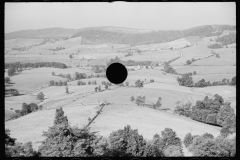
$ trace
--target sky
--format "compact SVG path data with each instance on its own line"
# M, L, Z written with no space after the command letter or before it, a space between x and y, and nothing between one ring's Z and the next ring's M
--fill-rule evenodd
M161 3L157 2L145 3L116 2L112 3L104 2L94 3L90 2L54 3L42 3L33 2L31 3L19 2L17 3L5 3L5 33L22 30L33 29L39 29L56 27L74 29L78 29L88 27L110 26L130 28L157 30L180 30L203 25L212 25L223 24L236 25L236 6L234 2L167 2Z

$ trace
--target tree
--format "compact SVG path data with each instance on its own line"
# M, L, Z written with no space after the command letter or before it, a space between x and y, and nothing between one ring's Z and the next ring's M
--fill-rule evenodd
M135 102L138 106L144 104L145 102L146 97L144 96L137 96L137 99L136 97Z
M9 84L10 82L10 78L9 77L5 77L5 84Z
M67 86L67 82L65 80L63 83L63 86Z
M223 123L223 126L220 132L222 133L220 134L224 137L227 137L228 135L236 132L236 117L234 116L232 117L227 117Z
M157 103L155 104L155 108L158 109L162 106L162 99L163 98L159 97Z
M53 85L55 84L53 80L51 81L50 81L49 85L51 86L55 86Z
M143 138L143 136L138 134L138 130L136 129L133 130L129 125L125 126L124 128L117 131L112 132L109 137L110 148L111 150L112 156L117 157L140 157L144 155L145 145L146 147L146 142Z
M125 86L129 86L129 82L124 83L127 85Z
M95 87L95 92L99 91L98 90L98 87Z
M184 138L183 142L186 147L187 147L192 143L193 139L193 137L191 133L187 133Z
M216 125L217 123L217 114L209 114L206 119L206 123Z
M38 105L34 103L31 103L27 106L30 108L31 112L34 112L38 110Z
M58 86L59 85L58 82L54 82L54 86Z
M195 70L193 73L193 75L196 75L197 74Z
M69 94L68 86L66 86L66 87L65 90L66 88L66 93Z
M55 74L55 72L52 72L53 77Z
M138 79L135 83L135 86L140 88L144 86L143 85L144 82L139 79L139 81Z
M232 78L231 85L236 85L236 76Z
M41 105L39 105L38 109L41 110L43 109L43 106Z
M100 87L99 85L98 90L101 91L101 86Z
M44 99L44 97L45 95L41 92L37 95L37 99L41 101L45 100Z
M108 85L105 85L105 89L107 90L108 89Z
M13 76L16 71L15 68L9 68L8 71L8 76Z
M229 117L231 117L235 115L234 113L234 109L232 108L231 108L230 104L225 104L222 106L221 107L217 115L217 124L221 126L223 126L224 121Z
M190 59L189 61L188 59L186 62L187 65L190 65L191 63Z
M130 101L134 102L133 101L135 100L133 95L130 99Z
M181 146L171 145L167 147L164 151L164 156L169 157L184 157L183 153L182 148Z
M63 86L61 85L63 84L61 80L60 80L58 84L59 86Z

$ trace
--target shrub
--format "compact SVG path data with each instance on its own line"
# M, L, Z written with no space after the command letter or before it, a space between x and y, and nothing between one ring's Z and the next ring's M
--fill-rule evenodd
M10 78L9 77L5 77L5 84L9 84L10 82Z
M50 81L49 85L51 86L55 86L53 85L55 84L53 80L51 81Z
M53 77L55 74L55 72L52 72Z
M134 102L133 101L135 100L133 95L130 99L130 101Z

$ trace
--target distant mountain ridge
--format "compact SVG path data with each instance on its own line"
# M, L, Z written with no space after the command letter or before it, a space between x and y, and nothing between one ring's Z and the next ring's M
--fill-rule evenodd
M236 31L236 26L230 25L205 25L203 26L199 26L184 30L163 30L155 31L157 30L140 29L136 29L120 27L105 26L101 27L91 27L79 29L74 29L58 28L60 27L42 29L32 30L25 30L8 33L5 34L5 40L10 39L22 38L43 39L65 39L77 37L82 37L82 44L95 44L112 43L125 44L136 45L156 43L160 43L167 42L189 36L197 36L202 37L217 36L221 35L223 31L227 30L232 31Z

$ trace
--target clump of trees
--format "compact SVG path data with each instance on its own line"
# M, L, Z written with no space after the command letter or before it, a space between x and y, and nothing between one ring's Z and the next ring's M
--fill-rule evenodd
M86 83L82 81L79 80L77 83L78 86L82 85L86 85Z
M216 42L219 42L223 45L227 45L231 44L236 43L236 34L234 33L230 33L229 35L221 36L223 37L218 37L216 40Z
M39 108L37 104L33 103L28 104L24 103L22 105L22 109L20 110L15 110L15 112L11 117L11 119L16 119L23 116L28 114L39 110L42 109L42 106Z
M67 85L67 81L62 82L61 80L58 82L56 82L53 80L49 82L49 86L66 86Z
M208 46L208 48L215 49L222 48L222 45L217 43L213 44L212 44Z
M191 115L191 104L192 106L191 102L188 102L184 104L182 104L178 101L177 100L176 105L177 105L175 109L174 110L174 114L182 115L188 117Z
M14 67L12 67L8 69L8 76L13 76L15 74L16 70Z
M193 136L186 135L186 141L189 140L189 142L187 142L187 145L190 152L196 157L235 157L236 153L236 137L235 137L231 139L222 137L223 136L219 136L215 138L210 134L206 133L200 136Z
M169 63L164 62L164 70L166 73L173 74L177 74L177 73L173 67L168 64Z
M183 86L192 87L194 84L193 80L190 74L184 73L186 74L183 74L181 78L179 77L177 77L177 80L180 86Z
M68 67L63 63L57 62L42 62L28 63L24 63L16 62L14 63L5 63L5 69L13 68L17 69L18 68L22 69L20 68L33 68L48 67L59 68L64 69Z
M191 59L193 60L188 60L186 61L186 65L189 65L195 61L197 60L193 58Z

